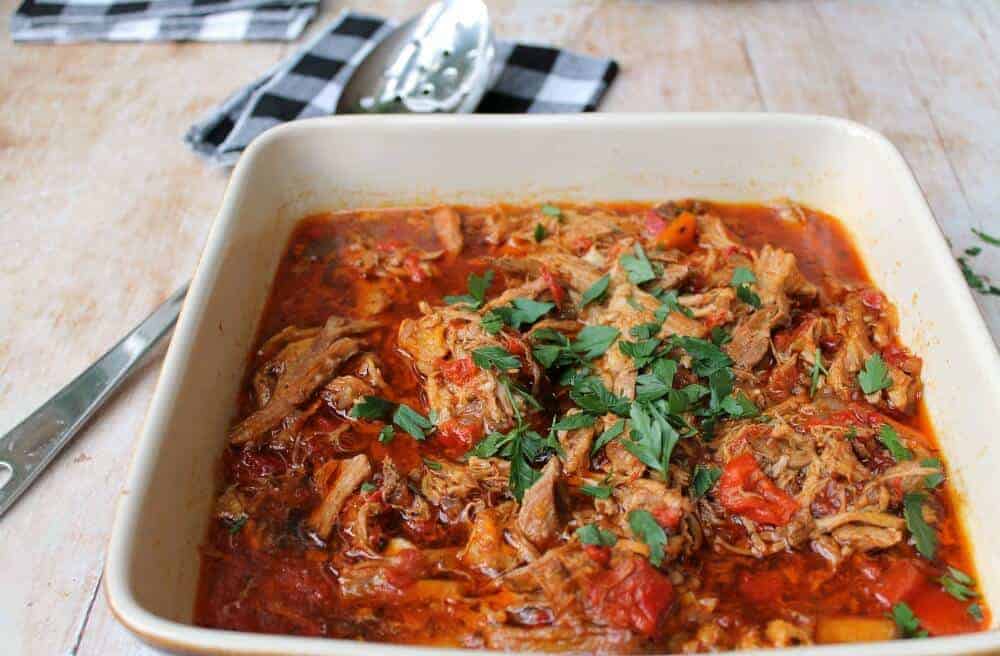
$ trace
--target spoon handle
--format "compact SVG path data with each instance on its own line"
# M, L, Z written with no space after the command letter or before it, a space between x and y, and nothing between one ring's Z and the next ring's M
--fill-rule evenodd
M150 315L97 361L0 439L0 517L5 512L124 381L142 365L146 358L172 329L178 317L187 289L187 284L173 294Z

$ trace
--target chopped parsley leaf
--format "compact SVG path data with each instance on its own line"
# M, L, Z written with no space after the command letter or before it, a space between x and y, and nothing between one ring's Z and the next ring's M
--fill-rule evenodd
M593 302L601 300L607 292L610 281L610 274L605 274L594 283L582 294L579 306L582 308Z
M858 373L857 378L862 391L867 395L872 394L892 386L892 380L889 375L888 368L881 355L876 353L870 357L865 361L863 370Z
M642 509L629 511L628 518L629 526L636 537L650 548L649 560L655 567L662 564L664 556L664 547L667 541L665 532L648 511Z
M891 617L895 622L900 634L904 638L916 638L927 637L927 631L922 629L919 621L913 613L911 608L904 602L898 602L892 608Z
M378 441L383 444L387 444L391 443L395 436L395 430L392 425L385 425L380 431L378 437Z
M543 204L540 209L543 214L547 216L556 217L561 217L562 215L561 209L553 205L549 204Z
M552 425L552 429L558 431L571 430L593 426L597 419L592 415L584 413L575 413L577 414L567 415Z
M921 465L925 467L937 469L938 471L925 477L924 482L927 487L933 489L942 483L944 479L943 469L943 465L939 459L933 458L928 458L921 461Z
M926 496L922 493L906 493L904 497L904 518L919 553L929 560L933 559L936 553L938 540L934 529L927 524L923 515L923 506Z
M500 371L516 370L520 368L522 364L520 359L502 347L498 346L486 346L472 350L472 360L475 365L482 369L487 370L494 368Z
M595 376L586 376L576 381L570 392L570 397L581 409L600 415L612 412L620 416L627 416L629 412L629 401L610 392L599 378Z
M539 222L535 227L533 232L533 236L536 243L540 243L547 235L547 232L544 226Z
M813 398L817 392L821 375L830 375L823 363L820 349L816 347L810 376L811 380L810 389L810 398Z
M620 335L620 331L616 327L597 325L588 325L580 331L571 346L572 350L585 359L591 360L602 355Z
M492 282L494 275L493 270L487 270L481 277L474 274L469 275L467 281L468 294L456 296L445 296L443 301L447 304L465 304L471 309L475 310L480 308L483 304L485 299L485 295Z
M736 291L737 296L740 300L756 309L760 308L762 303L759 295L751 289L751 285L757 282L756 277L750 269L746 267L736 267L733 272L732 278L730 284Z
M908 461L913 459L913 453L905 446L900 442L898 434L893 427L888 424L882 424L878 437L879 441L887 448L895 461L898 462Z
M677 312L689 318L693 318L693 310L681 304L676 290L670 290L672 291L660 293L657 297L661 304L653 313L658 322L664 322L671 312Z
M603 547L610 547L615 545L617 541L617 537L613 532L602 529L595 524L591 523L578 528L575 533L580 542L586 545L593 545Z
M974 580L968 575L954 567L948 566L948 570L946 574L940 577L938 581L942 586L943 590L956 599L963 602L980 596L973 588L975 584Z
M442 469L442 465L437 462L424 457L422 460L426 466L430 469L434 471L439 471Z
M393 423L416 439L423 440L426 438L426 432L433 428L433 424L425 417L405 404L399 404L393 416Z
M230 534L233 535L239 532L248 521L248 516L244 514L229 523L227 529Z
M362 419L375 420L382 419L394 410L395 405L391 402L376 396L365 396L354 405L349 413L349 417L356 419Z
M1000 246L1000 238L990 235L982 231L972 228L972 232L981 239L987 243L996 246Z
M637 286L655 279L657 275L652 264L647 257L640 243L636 243L634 249L634 255L622 255L619 261L627 273L630 281Z
M694 498L699 498L703 496L712 488L722 475L722 470L716 467L707 466L699 464L695 468L692 480L691 493Z
M602 499L607 499L611 497L612 491L612 487L601 485L583 485L578 489L583 493L595 498Z
M956 258L965 279L970 288L982 294L1000 295L1000 287L990 284L988 278L975 272L968 263L965 257Z
M604 431L594 442L591 448L591 455L595 454L608 443L623 433L625 424L624 419L619 419Z

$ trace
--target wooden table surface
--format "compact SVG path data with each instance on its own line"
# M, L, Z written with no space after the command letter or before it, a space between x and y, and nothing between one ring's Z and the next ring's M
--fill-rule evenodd
M65 46L14 46L6 35L0 41L0 354L0 431L6 430L78 373L191 275L227 181L227 172L211 168L186 149L180 138L189 125L239 85L248 82L296 46L285 44L89 44ZM956 252L977 242L970 227L1000 234L1000 4L990 0L978 2L649 2L601 0L489 1L501 37L551 43L617 58L622 70L601 111L711 110L809 112L849 117L884 132L905 154ZM101 590L102 566L115 503L159 368L152 364L98 416L0 523L0 652L15 654L136 654L152 652L114 621ZM426 4L420 0L383 0L353 5L401 18ZM1000 282L1000 249L985 246L973 266ZM1000 337L1000 297L977 297L995 335ZM319 25L346 3L328 0ZM3 14L13 12L15 0L0 0Z

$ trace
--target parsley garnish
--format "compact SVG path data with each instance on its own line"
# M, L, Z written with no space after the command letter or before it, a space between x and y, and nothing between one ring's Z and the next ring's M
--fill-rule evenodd
M890 388L892 384L892 380L889 375L888 368L881 355L876 353L870 357L865 361L863 370L858 373L857 378L861 388L866 395L872 394L881 390Z
M542 204L541 207L541 212L547 216L556 217L561 217L561 209L557 207L550 204Z
M602 529L595 524L587 524L577 529L575 534L582 544L604 547L611 547L615 545L617 541L617 536L612 532Z
M817 392L821 375L829 375L829 372L823 364L821 352L819 348L816 348L815 350L811 373L810 398L813 398Z
M405 404L399 404L393 416L393 423L409 434L417 440L424 440L426 436L425 432L429 431L433 428L433 424L425 417Z
M621 435L624 430L625 423L623 419L619 419L602 433L594 442L591 448L591 455L595 454L602 448L612 440Z
M592 302L598 301L602 299L606 293L608 289L610 281L610 274L606 274L593 283L582 295L579 306L581 309Z
M510 461L509 488L515 499L520 503L525 493L542 475L532 467L531 462L538 459L542 454L548 451L558 450L558 443L554 441L546 441L526 424L514 401L512 391L522 397L528 404L537 409L542 408L537 400L503 375L500 381L511 405L514 409L516 424L512 430L506 433L493 432L489 434L473 447L467 454L485 458L495 456L500 456Z
M1000 246L1000 238L990 235L982 231L972 228L972 232L981 239L987 243L996 246Z
M526 298L516 298L508 305L495 308L486 313L483 317L481 324L485 331L491 334L497 334L504 323L516 330L520 330L523 324L533 324L555 307L553 303L536 301Z
M708 377L715 372L731 367L732 361L730 357L715 344L709 341L689 336L673 336L667 341L670 348L678 347L686 351L692 357L692 369L699 377Z
M640 340L635 342L621 341L618 345L621 352L634 360L637 368L641 368L647 365L655 356L655 352L661 343L659 339L650 338Z
M907 527L913 537L918 552L929 560L933 559L936 552L938 540L934 529L927 524L923 515L923 504L926 498L923 493L908 493L904 495L904 516Z
M912 460L913 456L912 452L899 441L898 433L888 424L882 424L878 437L879 441L887 448L895 461L900 462Z
M911 608L904 602L899 602L892 607L891 617L895 622L902 638L918 638L927 637L927 631L922 629L918 620L913 613Z
M248 516L244 514L229 523L228 527L228 532L233 535L239 532L248 521Z
M612 412L620 416L626 416L629 412L629 401L610 392L599 378L595 376L586 376L576 382L570 392L570 397L581 409L600 415Z
M661 292L657 297L661 304L655 311L654 315L657 320L662 323L671 312L677 312L689 318L694 318L693 310L681 304L676 290L672 290L668 292Z
M695 468L692 481L691 489L691 493L694 498L699 498L703 496L712 488L722 475L722 470L716 467L707 466L698 464Z
M365 493L370 493L376 490L377 486L370 482L365 482L361 485L360 490Z
M976 620L982 623L984 616L981 607L978 602L969 605L967 609L968 614Z
M732 336L724 328L717 326L712 328L710 337L713 344L720 347L732 341Z
M547 232L544 226L539 222L535 227L533 232L533 236L536 243L540 243L547 235Z
M938 579L938 580L945 592L962 602L980 596L973 588L975 584L974 580L968 575L954 567L948 566L947 573Z
M437 462L424 457L422 460L426 466L430 469L434 471L439 471L442 469L442 465Z
M751 285L757 282L756 276L748 267L735 267L733 273L730 285L735 288L737 296L740 300L757 309L761 308L761 298L751 289Z
M588 325L579 332L571 348L584 359L591 360L602 355L620 335L620 331L616 327L597 325Z
M1000 295L1000 287L990 284L988 278L978 274L973 270L964 257L956 258L967 284L974 290L982 294Z
M567 415L552 425L552 429L558 431L571 430L593 426L597 419L592 415L581 413L575 413L577 414Z
M722 400L721 408L733 418L750 418L759 415L759 410L753 402L741 392L734 395L729 395Z
M479 309L483 304L485 299L485 295L492 282L494 275L493 270L487 270L481 277L474 274L469 274L467 281L468 294L455 296L445 296L443 301L447 304L464 304L473 310Z
M634 249L634 255L622 255L619 261L626 271L631 282L637 286L655 279L657 275L652 264L647 257L640 243L636 243Z
M354 405L349 413L349 417L356 419L362 419L375 420L382 419L387 415L392 412L395 407L393 403L379 397L373 396L364 396L361 400Z
M594 485L583 485L578 489L583 493L595 498L602 499L609 499L612 493L612 487L601 485L592 486Z
M503 317L495 311L491 310L484 314L480 322L480 324L484 331L492 335L498 334L503 327L504 321Z
M651 513L645 510L632 510L628 515L629 526L636 537L648 546L650 550L649 559L654 566L658 566L662 564L664 556L664 547L667 541L665 531L655 520Z
M940 460L933 458L928 458L921 461L921 465L925 467L934 468L938 470L937 472L926 476L924 480L926 486L933 489L942 483L944 479L943 470L943 466Z
M500 371L504 371L520 369L522 364L519 358L500 346L486 346L472 350L472 360L475 365L482 369L487 370L494 368Z
M680 437L677 431L666 419L664 415L656 405L636 402L631 405L629 416L632 428L631 439L623 442L624 447L644 464L659 472L666 473L672 452Z
M647 402L656 400L666 395L670 391L670 387L654 374L643 374L637 377L636 396L636 401L641 402Z
M378 441L383 444L387 444L391 443L395 436L395 431L392 425L385 425L380 431L378 437Z

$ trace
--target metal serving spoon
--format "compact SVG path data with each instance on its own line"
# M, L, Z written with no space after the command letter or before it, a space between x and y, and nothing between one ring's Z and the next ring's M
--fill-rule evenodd
M337 107L337 113L446 113L471 112L478 104L490 82L495 50L487 9L481 0L440 0L390 33L361 63L346 86ZM125 381L144 363L174 327L187 291L187 285L175 293L105 355L0 439L0 517L4 514L72 438Z

